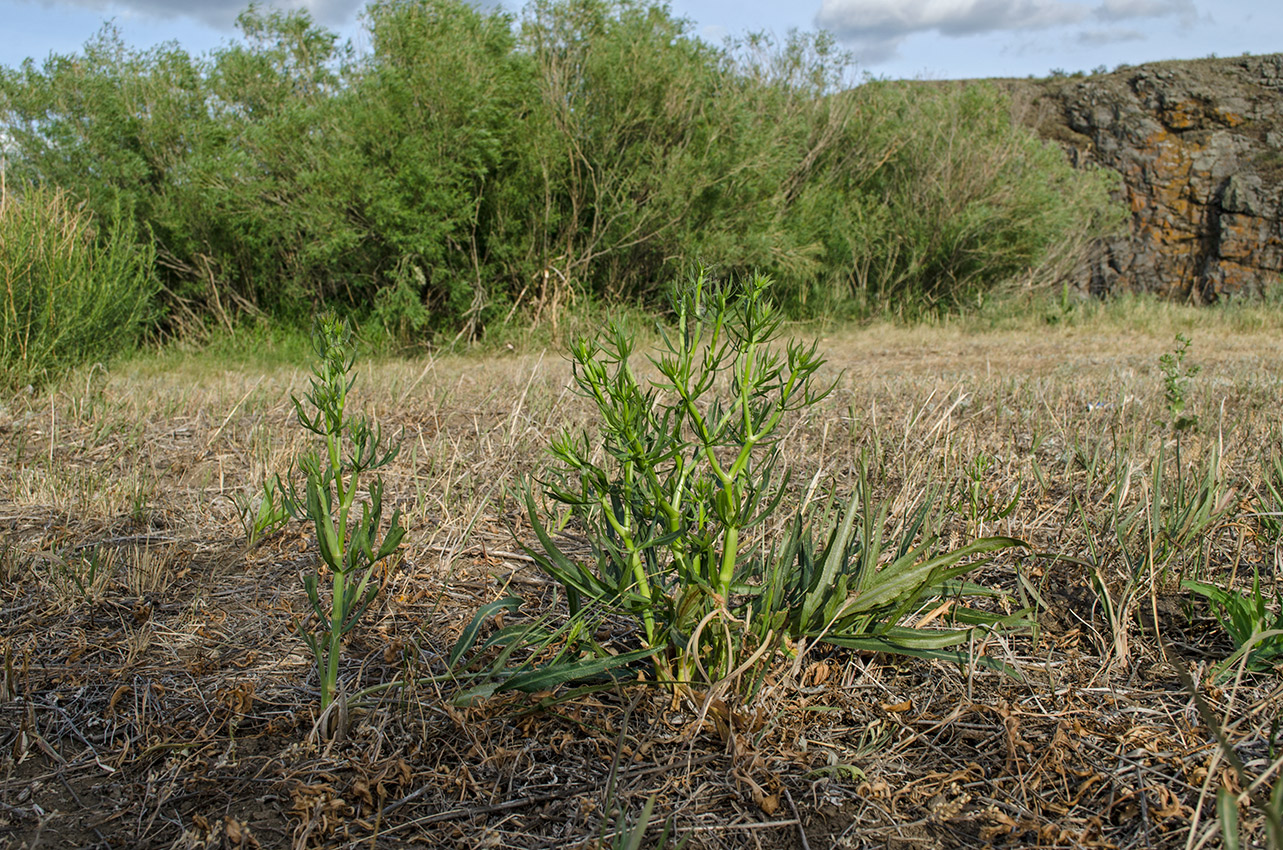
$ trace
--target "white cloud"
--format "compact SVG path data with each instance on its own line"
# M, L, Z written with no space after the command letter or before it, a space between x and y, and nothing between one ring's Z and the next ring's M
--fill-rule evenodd
M248 0L202 0L194 3L189 0L82 0L65 0L60 5L73 5L102 11L106 15L121 12L125 14L158 17L188 17L218 29L232 29L237 17L248 6ZM364 0L286 0L282 2L260 4L285 10L306 9L321 24L336 25L346 22L354 12L363 5Z
M896 60L899 56L899 49L904 40L903 38L889 38L885 39L872 39L865 41L848 40L857 61L862 65L870 67Z
M1184 20L1192 20L1197 15L1193 0L1103 0L1093 11L1094 16L1103 21L1116 21L1141 18L1151 18L1169 16L1179 16Z
M828 30L852 48L861 62L870 65L894 58L904 40L918 34L929 33L957 38L1000 32L1061 30L1081 43L1099 44L1145 38L1137 28L1111 28L1079 29L1093 21L1108 24L1176 16L1186 26L1197 18L1194 0L1035 0L823 0L814 24Z
M711 43L721 43L729 34L729 30L727 26L714 24L703 26L699 33L703 39Z
M871 38L900 38L917 32L934 31L948 35L967 35L1000 30L1033 29L1063 25L1083 20L1089 14L1086 6L1059 0L890 0L824 0L816 18L817 25L830 30L840 37Z
M1094 46L1144 40L1145 34L1137 29L1085 29L1078 33L1075 38L1079 44L1087 46Z

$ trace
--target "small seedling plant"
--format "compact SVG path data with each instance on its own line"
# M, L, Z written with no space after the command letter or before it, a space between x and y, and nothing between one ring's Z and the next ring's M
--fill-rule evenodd
M1245 592L1195 580L1182 581L1183 587L1203 597L1234 644L1235 651L1215 668L1218 677L1223 678L1231 674L1235 665L1246 656L1243 662L1247 670L1255 672L1268 672L1283 664L1283 592L1275 589L1275 612L1268 607L1259 572L1254 572L1251 592Z
M599 413L600 437L565 432L552 443L553 464L541 480L528 482L522 497L538 544L527 549L537 566L564 586L571 616L606 610L632 618L656 680L677 690L737 686L748 697L779 654L817 640L854 648L929 654L968 639L970 629L920 630L897 626L899 620L942 592L970 592L952 580L978 565L968 557L1021 543L1008 538L989 538L950 553L935 554L931 505L923 505L898 546L883 543L886 509L873 500L862 468L864 486L843 509L832 501L815 515L778 516L788 479L781 444L790 417L818 405L833 389L817 381L822 361L815 344L777 343L781 319L768 300L769 279L760 275L738 284L718 284L702 272L672 292L673 326L662 330L659 352L649 358L658 376L643 384L632 364L635 338L614 325L600 338L576 340L570 351L574 383ZM542 508L536 490L562 507L591 548L591 559L570 557L549 529L559 527L554 511Z
M291 397L300 426L323 439L323 450L311 450L298 459L297 468L305 483L302 497L292 487L282 490L283 499L294 515L306 515L315 530L322 567L302 577L317 624L298 623L298 630L315 658L319 680L321 717L326 717L339 692L339 666L344 636L355 627L380 590L375 567L394 554L405 533L399 510L394 512L380 540L383 521L383 482L381 474L368 484L368 498L357 506L363 476L388 465L399 452L399 443L385 445L381 427L349 411L349 393L355 381L355 347L350 326L330 313L317 320L313 342L317 358L308 391L302 399ZM328 579L327 592L321 586Z
M1173 351L1161 355L1159 359L1160 369L1163 375L1165 406L1168 412L1170 425L1177 435L1196 426L1198 418L1196 414L1186 414L1187 396L1189 381L1200 372L1201 367L1196 364L1184 364L1192 341L1188 336L1178 333L1176 337L1176 345Z
M1021 487L1017 485L1015 492L1007 503L1003 504L998 495L985 484L985 478L994 460L981 451L965 468L963 479L955 489L955 495L949 500L948 509L966 519L968 529L980 529L984 523L995 523L1010 516L1019 503Z
M1213 446L1200 479L1186 472L1182 458L1183 435L1198 426L1198 414L1187 412L1189 383L1201 370L1198 365L1185 363L1192 341L1183 334L1177 334L1175 348L1158 359L1163 379L1165 408L1168 416L1167 425L1174 436L1174 487L1165 480L1167 469L1165 445L1161 442L1153 465L1152 482L1153 490L1151 527L1161 534L1156 544L1155 562L1165 565L1187 550L1196 548L1197 541L1210 529L1215 527L1233 504L1233 490L1227 487L1222 471L1219 450Z
M281 484L278 476L273 476L264 482L257 499L253 500L244 493L233 494L233 498L239 518L245 533L247 546L252 549L267 535L284 526L291 517L289 507L285 499L280 498Z
M1178 502L1183 502L1185 484L1181 457L1182 435L1197 426L1198 418L1196 414L1186 412L1188 387L1190 380L1199 374L1200 368L1197 364L1186 364L1185 359L1192 343L1191 339L1183 334L1177 333L1175 349L1160 356L1159 363L1163 381L1165 406L1168 414L1168 423L1175 437L1175 459Z

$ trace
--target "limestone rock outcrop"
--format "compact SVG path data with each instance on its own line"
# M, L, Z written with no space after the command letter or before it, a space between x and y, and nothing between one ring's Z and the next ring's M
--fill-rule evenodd
M1132 213L1127 234L1097 242L1071 282L1089 292L1143 291L1203 303L1280 285L1283 268L1283 54L1153 63L1080 78L1066 77L1037 81L1009 81L1014 94L1032 107L1024 115L1040 134L1063 145L1076 164L1105 166L1122 174L1124 199Z

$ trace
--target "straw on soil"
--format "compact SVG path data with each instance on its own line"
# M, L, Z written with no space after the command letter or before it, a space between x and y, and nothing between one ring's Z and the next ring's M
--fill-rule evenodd
M852 334L824 341L840 390L789 434L797 501L831 486L849 493L860 451L879 452L877 492L901 510L931 481L950 484L980 452L993 459L983 485L1001 499L1022 488L1017 511L978 530L956 517L952 534L1007 533L1073 560L1001 559L983 580L1039 608L1035 633L992 638L985 648L1022 676L870 655L822 651L775 673L758 704L684 702L628 684L597 692L514 695L456 707L443 659L477 607L507 593L523 597L523 617L553 611L556 588L533 571L511 535L529 539L503 486L536 469L558 428L591 426L560 358L540 355L379 363L365 367L354 394L387 429L403 429L404 451L385 474L387 497L406 512L410 534L376 608L351 639L342 676L350 690L398 680L404 683L355 713L347 738L326 744L312 734L317 693L309 657L293 626L308 608L299 577L317 558L307 529L297 522L247 550L232 496L287 468L303 444L287 400L306 380L302 368L250 374L187 365L164 372L125 371L9 402L0 415L0 648L5 668L0 700L0 846L263 847L605 847L648 797L692 847L1187 847L1215 841L1214 789L1243 790L1175 669L1188 668L1247 768L1264 774L1276 757L1283 688L1277 675L1210 680L1208 667L1231 649L1205 613L1187 611L1170 575L1135 592L1127 617L1111 623L1090 572L1118 599L1129 580L1105 522L1123 462L1138 466L1128 504L1145 497L1146 450L1161 438L1162 398L1156 363L1170 338L1048 331L971 336L890 329ZM1193 348L1203 368L1192 393L1205 425L1184 450L1194 464L1218 441L1237 505L1180 564L1219 577L1281 576L1280 550L1251 519L1253 492L1277 439L1283 345L1275 334L1243 335ZM1244 806L1244 827L1260 839L1260 819ZM600 635L622 647L629 634Z

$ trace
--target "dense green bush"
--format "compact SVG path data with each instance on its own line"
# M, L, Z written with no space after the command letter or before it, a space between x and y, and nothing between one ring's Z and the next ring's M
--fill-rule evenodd
M8 389L44 382L83 362L113 354L132 346L147 315L155 288L152 273L153 256L144 245L140 245L130 223L115 216L103 228L61 191L36 188L18 196L0 191L0 383Z
M810 225L825 247L821 288L831 301L853 300L861 306L912 314L974 304L977 295L1011 279L1042 274L1050 284L1066 260L1072 261L1090 237L1122 226L1125 211L1108 198L1117 175L1104 171L1080 172L1069 167L1062 152L1015 121L1007 97L987 83L868 82L852 93L858 113L839 149L857 162L837 168L831 178L838 184L825 190L814 180L806 185L795 215L799 227Z
M985 87L867 82L856 87L850 60L827 36L794 35L781 44L761 36L717 48L694 37L689 24L650 0L533 0L519 20L454 0L377 0L365 9L370 48L360 54L307 16L250 9L239 19L244 39L197 58L172 45L133 51L109 28L77 54L0 71L0 129L11 141L10 171L39 185L61 186L99 215L122 209L153 242L170 324L222 323L255 311L294 320L328 303L365 316L409 342L441 332L474 336L498 320L552 316L573 300L658 302L659 285L700 261L729 274L770 273L783 306L797 314L887 308L909 312L952 307L1013 276L1035 273L1106 220L1107 186L1099 175L1072 171L1062 155L1013 121L1003 96Z
M362 166L355 203L379 245L380 286L413 290L428 319L462 324L472 333L504 312L510 287L533 274L540 250L537 242L543 230L540 180L534 150L546 134L529 56L517 50L517 37L507 16L486 15L454 2L378 2L366 7L373 43L347 107L349 142ZM413 324L415 310L407 307L401 314Z

